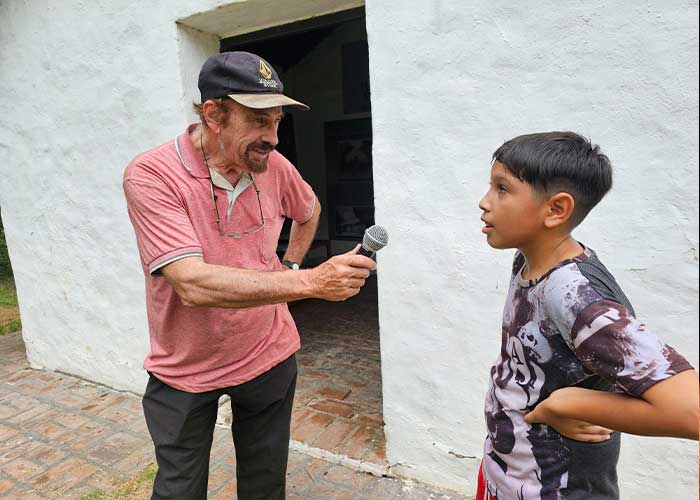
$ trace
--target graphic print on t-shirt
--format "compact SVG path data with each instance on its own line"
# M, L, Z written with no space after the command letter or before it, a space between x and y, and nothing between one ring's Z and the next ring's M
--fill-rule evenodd
M551 427L541 424L529 425L524 420L524 415L558 388L577 385L597 389L622 391L638 397L655 383L692 367L671 348L663 344L635 318L631 306L614 279L591 250L587 249L579 257L562 263L534 283L521 278L525 259L520 255L516 256L513 275L503 315L501 352L491 371L490 385L484 405L488 434L485 444L483 468L489 491L498 500L580 500L594 498L602 500L617 500L616 467L620 441L618 432L608 442L592 444L576 442L563 437Z

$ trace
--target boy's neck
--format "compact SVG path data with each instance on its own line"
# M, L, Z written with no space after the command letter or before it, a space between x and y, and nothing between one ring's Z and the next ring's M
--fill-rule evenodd
M581 254L583 247L569 234L556 238L549 237L540 241L534 242L526 248L519 249L524 256L526 261L526 266L523 272L523 278L531 280L538 279L562 261L575 257Z

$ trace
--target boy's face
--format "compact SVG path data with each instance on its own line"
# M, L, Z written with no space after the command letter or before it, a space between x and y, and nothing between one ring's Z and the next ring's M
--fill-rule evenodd
M522 181L509 172L501 162L494 161L491 170L489 189L478 205L483 212L481 219L485 224L481 231L486 234L488 245L499 249L514 248L521 249L526 248L534 241L544 228L543 222L547 211L547 205L546 200L539 196L532 186Z

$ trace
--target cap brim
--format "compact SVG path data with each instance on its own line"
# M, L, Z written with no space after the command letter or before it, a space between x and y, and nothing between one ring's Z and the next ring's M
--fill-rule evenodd
M310 109L307 105L281 94L263 93L257 94L230 94L227 96L244 106L255 109L260 109L271 108L279 106L291 106L306 111Z

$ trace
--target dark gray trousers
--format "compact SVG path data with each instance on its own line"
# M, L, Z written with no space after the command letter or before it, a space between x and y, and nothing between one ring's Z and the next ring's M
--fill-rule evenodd
M187 500L206 499L210 456L219 398L225 394L230 395L233 415L232 432L236 456L237 491L239 500L284 500L292 405L295 391L297 368L295 356L291 357L252 380L237 386L201 393L189 393L172 388L151 375L142 401L147 425L154 443L158 469L153 488L152 500L170 499Z

